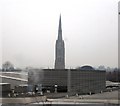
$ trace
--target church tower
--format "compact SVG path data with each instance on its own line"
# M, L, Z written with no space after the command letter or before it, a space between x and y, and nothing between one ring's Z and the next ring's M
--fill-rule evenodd
M56 44L55 57L55 69L65 69L65 53L64 42L62 38L62 31L61 18L61 14L59 20L58 34L58 39L56 40Z

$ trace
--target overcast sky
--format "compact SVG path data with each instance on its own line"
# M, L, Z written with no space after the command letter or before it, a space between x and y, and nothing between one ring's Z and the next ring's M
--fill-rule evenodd
M113 67L118 67L118 0L0 0L0 39L1 43L0 48L1 46L1 63L6 61L10 61L12 63L17 67L23 67L30 66L35 67L52 68L54 67L55 53L55 44L58 34L59 15L61 14L62 22L63 38L65 42L65 58L66 68L73 67L73 68L87 64L91 65L95 67L101 65Z

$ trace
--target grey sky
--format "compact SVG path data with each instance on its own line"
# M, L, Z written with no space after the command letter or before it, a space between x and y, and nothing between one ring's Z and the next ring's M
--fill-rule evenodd
M2 62L10 61L17 67L24 67L28 66L48 68L47 67L54 68L55 46L55 42L57 38L58 30L59 15L61 14L62 22L63 38L65 42L66 68L72 67L74 68L85 64L89 64L93 66L106 65L104 66L116 67L118 64L118 0L0 0L0 32L2 44L1 46L0 44L2 56Z

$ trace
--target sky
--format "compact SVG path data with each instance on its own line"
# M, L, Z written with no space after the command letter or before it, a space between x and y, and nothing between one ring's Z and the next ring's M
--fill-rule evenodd
M27 67L50 68L54 68L55 58L55 43L58 35L58 31L59 17L61 12L62 28L62 33L65 44L65 64L66 68L74 68L85 65L90 65L96 67L102 65L112 67L118 67L118 0L1 0L0 3L0 43L1 41L0 50L0 62L1 64L6 61L10 61L16 67L22 68Z

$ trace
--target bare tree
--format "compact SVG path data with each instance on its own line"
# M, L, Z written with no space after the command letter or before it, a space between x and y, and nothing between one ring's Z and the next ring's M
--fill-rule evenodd
M8 61L6 61L6 62L2 64L2 70L5 71L10 71L14 70L14 67L12 63Z

